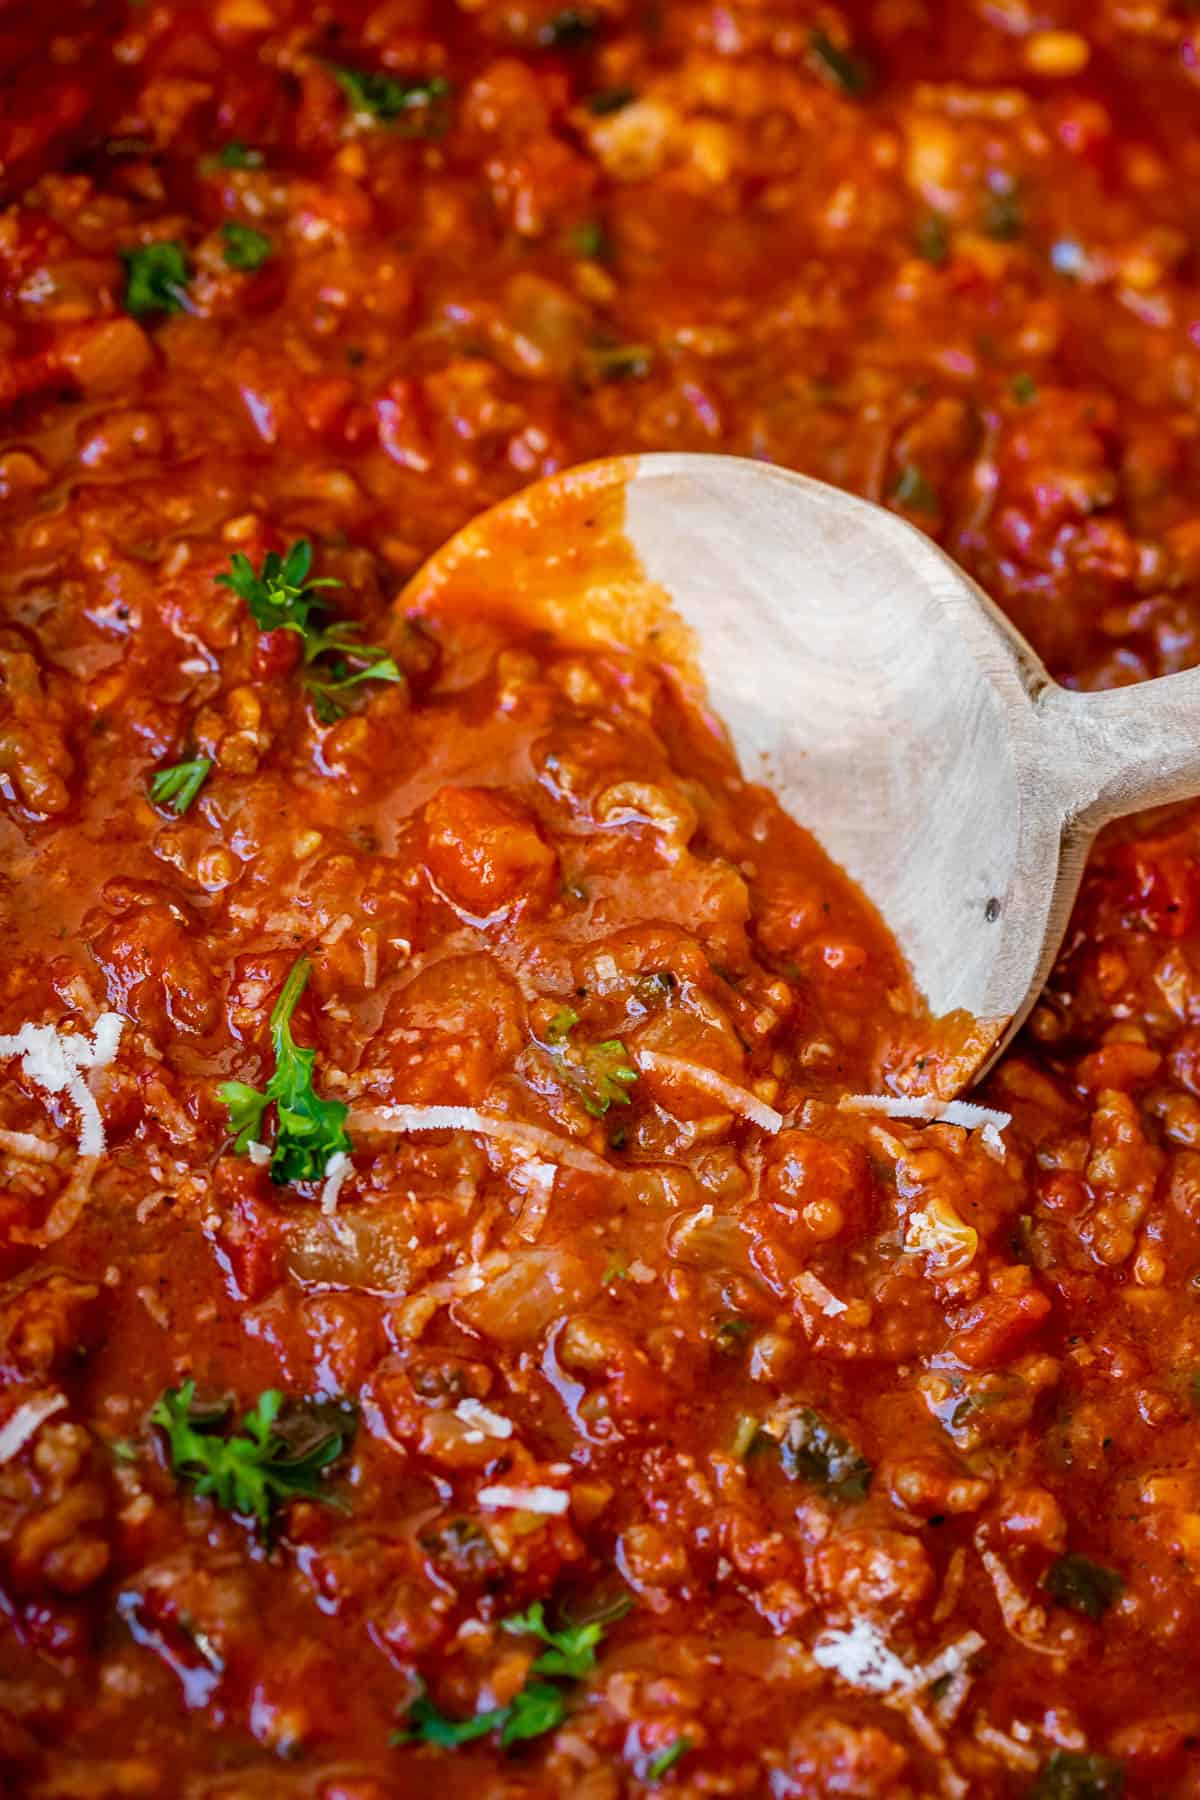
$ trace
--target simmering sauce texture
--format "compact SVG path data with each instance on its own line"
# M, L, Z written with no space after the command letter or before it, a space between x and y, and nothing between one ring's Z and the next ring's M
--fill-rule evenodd
M867 1104L920 1005L883 923L769 793L742 778L716 726L663 661L547 632L512 594L408 586L423 561L474 515L536 479L609 452L718 449L792 466L883 502L934 536L987 588L1069 687L1124 685L1200 662L1200 18L1186 0L883 0L838 6L788 0L54 0L0 7L0 1792L17 1800L612 1800L662 1793L702 1800L1200 1800L1200 807L1129 820L1100 842L1047 993L961 1123Z

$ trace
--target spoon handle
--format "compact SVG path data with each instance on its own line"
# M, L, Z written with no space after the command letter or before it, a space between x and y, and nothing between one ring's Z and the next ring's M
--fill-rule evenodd
M1037 712L1046 740L1048 760L1065 792L1067 817L1093 831L1111 819L1145 808L1200 796L1200 672L1198 668L1127 687L1095 693L1075 693L1051 683L1037 698Z

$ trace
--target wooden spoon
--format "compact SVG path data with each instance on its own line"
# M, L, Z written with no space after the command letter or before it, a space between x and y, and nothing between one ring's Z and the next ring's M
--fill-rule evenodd
M893 513L827 485L764 463L716 455L665 454L607 460L554 476L484 514L435 555L403 597L405 607L436 608L450 584L494 608L508 606L577 642L614 644L658 656L704 686L750 778L764 780L876 905L901 947L933 1015L974 1022L950 1034L952 1053L932 1060L932 1089L947 1100L987 1068L1029 1012L1061 942L1088 849L1099 827L1120 814L1200 794L1200 668L1121 690L1082 695L1062 689L983 592L931 541ZM901 1084L913 1092L931 1085L910 1071Z

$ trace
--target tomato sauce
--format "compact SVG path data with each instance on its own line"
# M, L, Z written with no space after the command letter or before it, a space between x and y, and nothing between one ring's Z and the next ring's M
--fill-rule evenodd
M585 458L647 449L724 450L796 467L886 503L937 537L995 597L1066 684L1124 685L1200 661L1199 20L1187 4L755 0L68 1L0 11L0 1791L23 1800L388 1800L392 1796L857 1796L861 1800L1197 1800L1200 1773L1200 809L1125 822L1098 846L1047 994L979 1097L1000 1120L974 1129L861 1110L919 1003L883 924L769 794L748 782L670 664L546 630L514 594L411 584L426 558L483 507Z

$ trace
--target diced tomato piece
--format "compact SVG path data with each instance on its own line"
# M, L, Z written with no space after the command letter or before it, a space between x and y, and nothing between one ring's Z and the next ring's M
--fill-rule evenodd
M556 867L555 854L543 840L532 816L508 795L482 788L443 787L428 803L425 813L428 871L440 890L452 903L477 916L487 916L517 904L539 904L548 896Z
M301 654L301 638L295 630L278 629L260 632L257 637L252 662L252 673L256 679L266 680L284 679L295 669Z
M1188 936L1196 927L1200 909L1200 857L1196 853L1191 833L1141 840L1120 847L1113 855L1113 866L1128 882L1129 900L1149 930L1172 939Z
M1051 1310L1050 1298L1038 1289L1031 1288L1018 1294L989 1294L958 1318L956 1328L946 1347L948 1353L971 1368L989 1368L1003 1363L1045 1320Z

